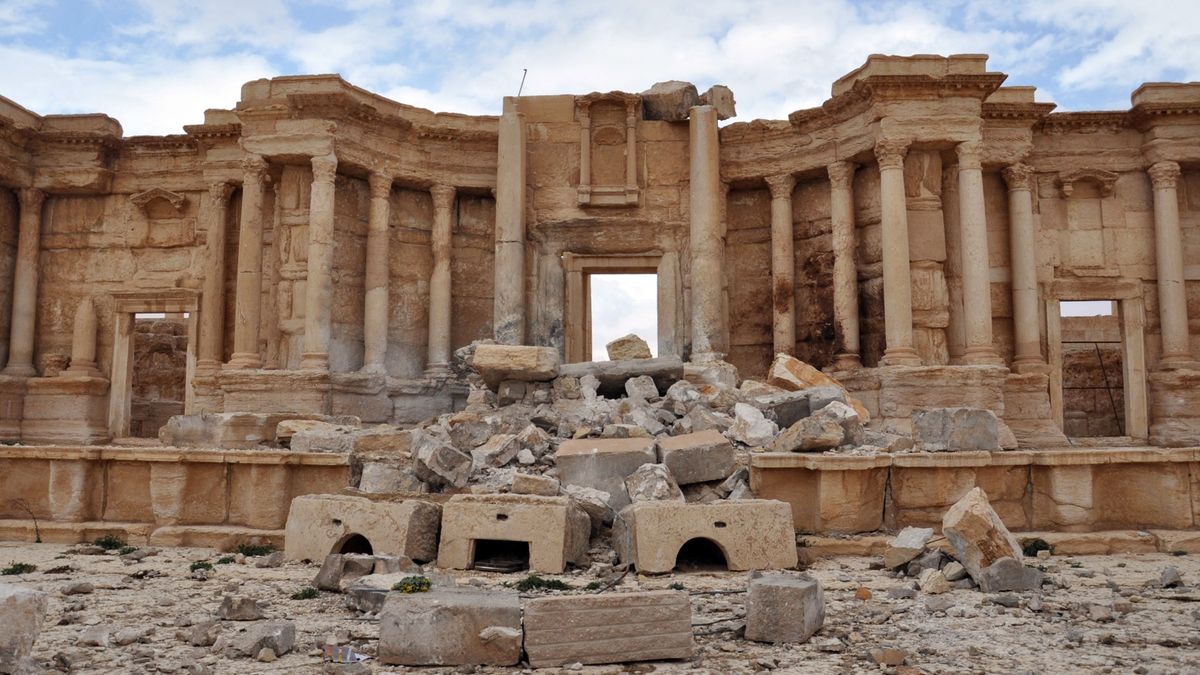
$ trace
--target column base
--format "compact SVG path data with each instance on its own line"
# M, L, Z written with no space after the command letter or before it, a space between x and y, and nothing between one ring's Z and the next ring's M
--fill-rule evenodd
M720 352L710 351L706 352L692 353L690 361L692 363L708 363L722 361L724 360L725 354Z
M994 347L990 346L972 347L968 347L965 351L962 358L964 365L1004 365L1004 361L1000 357Z
M387 372L385 366L381 363L370 363L364 365L358 372L364 375L373 376L378 375L382 375L386 376Z
M452 374L449 362L435 363L428 364L424 372L424 376L428 379L442 380L450 377Z
M920 366L921 362L920 357L916 350L912 347L888 347L885 351L879 362L879 366Z
M299 366L301 370L329 370L329 356L327 352L307 352L302 354L301 360Z
M1011 372L1019 374L1048 374L1050 370L1049 364L1040 358L1036 357L1016 357L1012 363L1010 368Z
M34 366L25 364L10 364L2 371L0 371L0 374L13 377L35 377L37 372Z
M836 370L854 370L862 368L861 360L859 355L855 353L839 353L834 356L833 367Z
M234 353L225 367L236 369L258 369L262 367L262 359L258 354L244 353Z
M1193 359L1190 354L1172 354L1163 356L1159 359L1157 370L1164 371L1187 370L1200 370L1200 363Z

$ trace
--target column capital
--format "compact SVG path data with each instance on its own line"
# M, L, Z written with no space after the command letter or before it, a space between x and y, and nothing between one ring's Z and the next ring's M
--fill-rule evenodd
M1181 174L1181 170L1179 164L1173 161L1160 161L1150 166L1147 171L1152 181L1154 188L1169 188L1174 189Z
M911 143L908 139L894 138L881 138L875 143L874 152L881 169L890 168L903 168L903 162Z
M1024 190L1032 191L1034 171L1033 168L1026 164L1018 162L1007 167L1002 170L1001 174L1007 185L1009 191Z
M827 170L830 181L833 187L837 189L849 189L852 184L854 175L857 167L854 163L846 161L837 161L827 165Z
M30 188L22 188L17 191L18 200L22 211L31 211L40 209L45 199L45 192L38 188L28 187Z
M389 197L393 184L393 176L380 170L370 172L368 179L370 194L371 198L385 198Z
M246 180L257 180L261 181L268 169L268 163L261 155L251 154L243 158L241 162L244 175Z
M457 191L456 187L442 184L435 184L429 189L432 196L435 208L441 208L448 209L452 207Z
M795 178L793 174L787 173L768 176L764 179L768 186L772 199L790 198L795 186Z
M336 173L338 162L336 155L330 154L315 156L311 158L311 164L314 177L314 181L328 182L332 183L336 178Z
M958 166L959 170L977 170L982 168L982 143L978 141L966 141L958 143L955 147L955 151L958 159Z
M234 187L231 183L225 180L218 180L210 183L208 189L209 197L216 203L223 204L227 203L233 191Z

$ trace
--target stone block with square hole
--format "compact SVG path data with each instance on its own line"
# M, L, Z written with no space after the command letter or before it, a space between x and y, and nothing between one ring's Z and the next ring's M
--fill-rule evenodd
M538 668L555 667L573 663L600 664L692 658L693 652L693 632L691 622L691 605L687 594L679 591L627 592L533 598L524 605L524 643L531 667Z
M285 531L285 555L288 559L322 561L331 553L371 553L379 555L405 556L417 562L431 562L437 555L439 527L442 509L438 504L418 500L392 501L375 501L362 497L343 495L305 495L292 500Z
M439 567L454 569L472 569L483 563L502 568L512 562L525 562L520 558L527 557L527 569L547 573L562 573L568 563L585 564L587 556L591 525L588 515L568 497L507 494L455 495L443 505L440 548L437 557ZM521 569L521 565L514 565L512 569Z
M798 562L790 504L773 500L738 500L701 504L657 501L634 503L620 512L613 527L613 545L622 562L633 564L639 572L651 574L666 573L675 569L678 559L682 569L687 569L686 562L720 567L722 557L726 569L738 571L794 568ZM705 560L684 560L694 555Z

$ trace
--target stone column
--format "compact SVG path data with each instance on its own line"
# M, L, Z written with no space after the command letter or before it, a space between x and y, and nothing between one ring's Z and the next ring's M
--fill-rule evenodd
M63 375L95 377L99 376L96 364L96 342L97 318L92 298L88 297L83 300L78 307L74 317L72 339L72 348L69 368L63 371Z
M524 117L516 109L516 102L510 99L505 101L505 110L499 121L498 160L495 213L494 304L493 319L495 340L501 344L523 344L525 340L525 222L526 168Z
M790 174L781 174L765 178L771 194L771 235L773 314L773 336L774 352L793 355L795 351L795 308L794 271L795 267L792 213L792 195L795 185L795 177Z
M428 351L426 376L436 377L448 374L451 355L451 323L452 305L450 264L456 191L454 187L443 185L436 185L431 188L434 207L434 215L431 242L433 265L430 280L430 301L428 325Z
M956 147L958 162L959 207L962 263L961 267L963 290L965 346L963 362L968 365L989 365L1002 364L992 341L992 317L990 297L990 267L981 162L981 147L977 141L959 143Z
M721 312L723 295L721 218L723 194L720 178L717 114L713 106L697 106L690 109L690 224L692 361L704 361L719 358L716 349L723 334Z
M1196 366L1190 351L1186 295L1183 265L1183 250L1178 207L1177 184L1181 171L1179 165L1172 161L1161 161L1152 165L1148 171L1153 184L1156 264L1158 296L1158 308L1162 345L1159 367L1165 370Z
M880 172L882 263L884 290L885 332L886 347L880 362L881 366L906 365L920 365L920 358L913 345L910 261L907 221L907 205L904 178L904 158L907 152L908 141L900 139L880 139L874 149Z
M1018 372L1025 372L1045 365L1041 350L1041 339L1036 261L1036 235L1034 226L1032 193L1033 171L1028 165L1018 163L1003 169L1002 175L1008 187L1011 271L1013 303L1014 349L1013 369Z
M334 154L312 157L313 180L310 193L309 232L306 290L304 348L300 364L301 369L327 370L329 366L329 348L331 336L332 308L332 263L334 236L335 188L337 158Z
M233 186L223 180L210 184L207 200L200 212L206 228L206 266L201 301L201 320L198 361L197 366L203 369L215 369L219 367L223 354L225 270L225 255L227 231L227 209Z
M259 336L261 301L264 181L266 177L267 163L261 156L251 155L243 161L244 174L238 247L235 317L234 326L234 349L229 364L233 368L260 368L262 364L259 346Z
M41 214L45 194L35 187L17 190L20 208L18 242L13 281L11 326L8 363L2 374L14 376L36 376L33 360L39 273Z
M840 370L861 368L858 293L856 255L856 235L852 187L856 166L850 162L838 161L829 165L827 169L831 185L830 205L832 247L834 256L833 275L834 317L839 349L834 358L834 367Z
M393 179L390 175L377 171L369 175L370 203L366 255L364 311L364 372L385 373L385 360L388 336L389 286L389 235L390 197Z

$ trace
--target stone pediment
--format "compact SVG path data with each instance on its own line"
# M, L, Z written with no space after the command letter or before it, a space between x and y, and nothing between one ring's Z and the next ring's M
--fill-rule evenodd
M1087 181L1093 182L1099 186L1104 197L1111 196L1119 175L1110 171L1099 169L1080 169L1059 174L1057 182L1064 198L1070 198L1077 183Z
M150 215L148 208L153 202L160 200L164 202L172 208L177 214L181 214L183 207L187 200L184 195L161 188L153 188L129 196L130 201L146 214Z

